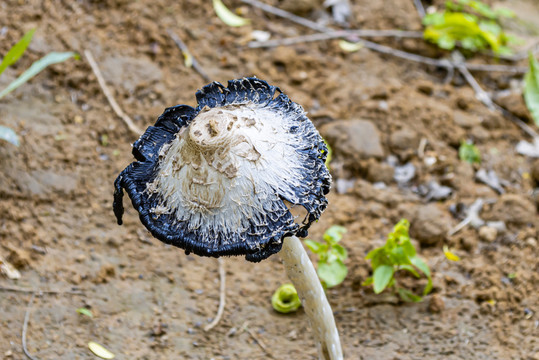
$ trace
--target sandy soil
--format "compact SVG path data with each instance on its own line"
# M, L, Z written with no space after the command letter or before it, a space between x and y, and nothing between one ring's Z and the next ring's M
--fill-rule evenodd
M293 100L303 105L334 151L332 170L335 183L327 210L308 236L319 240L327 227L337 223L349 229L342 242L349 251L349 274L344 283L328 291L347 359L539 359L539 274L538 251L539 161L516 154L514 148L526 135L510 121L484 107L460 77L444 85L445 71L364 50L352 54L340 50L337 40L268 49L243 49L253 30L269 31L274 38L310 33L303 28L237 2L231 4L252 20L252 26L228 28L212 13L211 2L193 1L8 0L0 4L0 54L4 53L27 29L38 29L27 54L0 78L2 88L34 61L50 51L92 50L118 102L142 129L152 124L165 107L177 104L195 105L194 92L206 83L193 69L184 67L182 55L166 31L172 28L186 43L212 80L221 81L254 75L281 87ZM316 359L316 350L303 312L282 316L271 309L270 294L287 279L277 255L256 265L239 258L226 259L227 303L222 321L209 333L202 330L218 311L219 285L216 259L189 256L152 238L139 222L136 212L128 206L124 226L117 225L111 208L114 178L132 160L131 145L136 138L112 112L86 60L72 61L51 67L0 102L0 124L14 128L23 139L20 148L0 143L0 256L20 270L21 280L0 277L0 288L16 286L31 289L82 290L84 294L38 294L31 309L27 337L29 351L38 359L95 359L86 346L89 341L101 342L120 359ZM412 222L412 237L434 273L434 292L418 304L401 303L391 294L376 295L360 284L370 275L365 253L379 245L395 223L404 216ZM420 20L411 0L358 1L353 1L353 28L420 30ZM23 360L21 332L30 293L0 290L0 357ZM480 198L487 202L481 214L484 220L505 222L506 230L466 228L452 236L446 234L461 221L459 210ZM443 53L417 39L395 40L374 39L390 46L432 57ZM506 74L475 74L489 92L511 88L520 77ZM464 139L474 139L483 157L481 165L470 165L458 160L458 145ZM503 195L474 178L479 169L494 170L501 180ZM398 183L394 180L395 165L413 164L416 173L410 181ZM449 197L438 200L429 195L428 184L433 181L453 189ZM533 0L517 2L527 16L539 17L539 9ZM447 261L441 249L446 244L462 259L458 262ZM406 278L401 281L419 292L425 281ZM74 310L84 306L94 311L94 319L83 317ZM508 103L515 109L523 108L520 96L513 96ZM316 20L328 16L319 10L304 15ZM290 6L291 1L272 1L274 5ZM258 344L246 327L265 345Z

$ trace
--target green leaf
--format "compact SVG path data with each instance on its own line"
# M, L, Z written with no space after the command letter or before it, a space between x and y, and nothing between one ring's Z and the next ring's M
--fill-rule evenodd
M19 146L19 140L17 134L10 128L4 126L0 126L0 139L4 140L16 146Z
M420 302L422 301L422 297L417 295L406 289L402 288L398 288L397 291L402 300L408 302Z
M408 258L416 256L416 251L413 245L409 239L406 239L401 245L402 247L404 252Z
M474 144L470 142L462 141L458 151L459 157L462 160L472 164L475 163L480 163L481 161L481 157L480 153L478 149Z
M430 270L427 264L420 258L416 256L411 258L410 259L411 263L421 271L427 276L428 282L423 292L423 296L429 293L432 289L433 284L432 283L432 279Z
M420 276L420 275L413 266L409 265L400 265L399 268L399 270L404 270L408 271L414 275L415 277L419 278Z
M329 229L328 228L324 234L323 239L330 244L333 245L335 244L341 240L343 235L347 231L345 227L336 225L332 225Z
M320 279L325 283L326 287L330 288L342 283L347 275L348 270L345 264L341 260L337 260L331 263L323 262L319 262L317 272Z
M327 245L309 239L305 239L304 242L305 244L313 253L318 254L325 251L327 249Z
M65 52L61 53L55 52L51 52L39 60L35 62L24 72L15 80L8 85L4 90L0 92L0 99L9 93L14 90L28 81L48 66L54 64L63 62L71 58L78 58L78 54L74 52Z
M381 265L373 272L373 280L374 278L373 284L374 292L377 294L383 291L389 283L394 274L394 270L393 266L385 265Z
M213 0L213 7L215 12L220 19L227 25L233 27L240 27L249 24L251 20L240 17L231 11L225 6L221 0Z
M338 244L334 244L332 248L332 253L334 253L337 258L338 259L342 261L346 260L348 256L348 253L346 249L342 246Z
M271 300L273 308L277 311L281 313L288 313L296 311L301 305L301 302L295 288L292 284L288 283L280 286L274 293Z
M76 312L82 315L89 316L87 317L93 318L93 313L88 309L83 307L81 308L76 309Z
M30 43L32 39L36 29L32 29L25 34L8 52L4 57L0 65L0 75L4 72L6 68L13 64L23 55Z
M362 286L369 286L373 284L373 277L371 276L372 277L368 277L362 284Z
M529 52L529 70L525 76L525 80L524 97L526 104L531 114L536 126L539 126L539 63L534 57L533 53Z

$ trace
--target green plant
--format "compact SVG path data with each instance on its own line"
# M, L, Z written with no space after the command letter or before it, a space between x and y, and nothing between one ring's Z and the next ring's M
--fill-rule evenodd
M529 70L525 76L525 81L524 96L526 104L529 110L536 125L539 126L539 62L535 59L533 54L530 51L529 58Z
M452 50L458 44L463 48L472 51L478 51L485 50L490 48L494 53L500 55L513 53L507 45L517 40L504 32L499 20L502 18L514 17L514 15L510 10L504 9L493 9L482 1L464 0L454 0L452 1L447 1L445 10L426 15L423 19L423 23L426 27L424 31L424 38L428 41L433 42L443 49Z
M35 62L15 80L10 83L7 87L0 92L0 99L9 93L25 83L40 72L45 68L50 65L63 62L73 57L78 58L78 54L71 52L57 53L59 52L52 52ZM0 75L10 66L17 62L20 57L24 54L32 39L36 29L32 29L25 34L6 54L3 58L0 64ZM0 126L0 139L7 141L17 146L19 145L19 141L15 132L8 127Z
M328 288L333 287L343 282L348 272L348 270L344 262L348 256L347 251L342 245L338 244L346 230L343 226L332 225L324 234L323 237L324 242L318 242L308 239L304 240L307 247L314 253L318 255L318 260L317 273L324 287Z
M468 141L461 141L461 144L458 151L459 158L463 161L465 161L472 164L475 163L480 163L481 161L481 156L479 150L472 142Z
M288 313L296 311L301 305L301 301L295 288L292 283L288 283L280 286L274 293L271 300L273 308L277 311L281 313Z
M410 223L405 219L401 219L395 226L393 230L388 236L385 245L377 248L371 251L367 254L366 259L371 260L371 265L373 272L373 276L367 278L363 285L368 286L373 285L374 292L377 294L382 292L385 288L390 288L400 296L402 300L406 301L417 302L422 300L422 296L418 296L409 290L399 286L395 277L396 273L401 270L409 272L419 279L421 271L426 276L428 281L423 291L423 296L429 293L432 289L432 280L430 270L428 266L422 259L418 257L415 248L410 240L409 231Z

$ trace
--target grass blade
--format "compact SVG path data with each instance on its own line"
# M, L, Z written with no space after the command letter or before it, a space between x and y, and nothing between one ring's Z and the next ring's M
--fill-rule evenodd
M16 62L24 53L29 45L32 39L36 29L32 29L25 34L21 40L14 45L3 58L2 63L0 63L0 74L2 74L5 69Z
M525 83L524 96L526 104L529 110L536 125L539 126L539 64L531 52L529 55L529 70L525 77Z
M0 92L0 99L9 93L14 90L28 81L48 66L54 64L63 62L73 57L77 58L78 54L74 52L65 52L61 53L57 52L51 52L39 60L35 62L24 72L15 80L8 85L4 90Z

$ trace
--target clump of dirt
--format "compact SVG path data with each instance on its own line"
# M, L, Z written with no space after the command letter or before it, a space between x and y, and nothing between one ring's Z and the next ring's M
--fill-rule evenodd
M240 28L228 28L213 13L210 2L188 0L43 2L8 1L2 4L0 40L1 55L30 28L38 29L27 54L0 78L1 88L48 51L92 50L119 104L141 129L153 124L165 107L180 104L195 105L194 92L206 83L188 66L166 30L177 32L212 80L221 81L254 75L282 88L292 100L302 104L335 151L331 167L334 181L329 207L308 236L318 240L329 226L337 223L349 229L341 243L349 250L349 274L343 284L328 291L347 358L380 359L536 359L539 349L537 341L539 269L537 259L539 216L537 162L517 154L514 148L525 135L510 121L484 107L461 79L445 85L446 72L362 49L354 53L343 52L336 40L267 49L242 48L254 29L266 31L276 38L310 33L303 28L240 3L233 3L253 24ZM74 60L53 66L0 102L0 123L14 128L22 138L20 148L0 143L0 213L0 256L22 272L19 281L0 277L0 354L7 359L22 359L21 330L30 293L5 290L13 285L27 289L80 290L84 293L38 293L31 310L27 338L29 352L40 359L94 358L87 348L88 341L98 341L119 357L137 359L254 359L273 358L314 359L316 352L304 312L283 316L271 310L271 292L288 280L277 256L255 265L239 258L227 259L227 303L221 323L209 333L202 330L215 316L219 301L218 265L214 259L189 256L152 238L140 223L136 212L127 206L123 227L117 227L111 207L114 178L132 161L131 144L137 139L112 112L87 62ZM393 225L403 217L411 220L414 243L433 271L434 291L422 303L404 304L391 294L376 295L360 284L370 275L366 252L382 244ZM352 3L352 25L357 28L419 30L422 25L411 0ZM374 39L389 46L430 56L443 56L443 52L417 39ZM458 159L458 145L471 138L482 153L482 164L468 165ZM483 199L482 226L468 226L452 233L476 199ZM515 75L476 74L488 91L495 91L520 78ZM316 1L293 10L314 20L329 21L329 15ZM480 169L494 172L500 181L503 195L475 178ZM424 281L406 277L403 281L418 293L425 285ZM450 263L441 251L445 244L462 260ZM518 6L539 15L536 2L521 0ZM80 306L91 309L95 318L88 319L75 312ZM294 1L267 1L275 5ZM452 191L439 193L443 185Z

